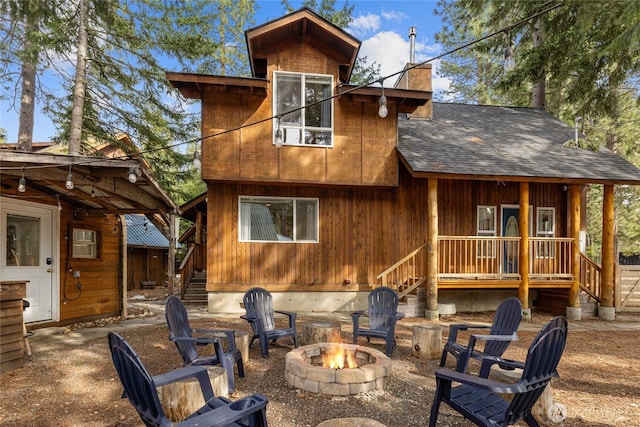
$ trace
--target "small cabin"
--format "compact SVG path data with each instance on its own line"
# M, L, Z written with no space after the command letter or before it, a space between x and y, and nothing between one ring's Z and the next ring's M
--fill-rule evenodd
M350 311L364 306L368 292L380 285L394 287L403 298L419 295L427 315L437 316L439 302L455 302L462 311L493 309L505 296L519 296L525 310L542 303L546 290L559 291L562 305L579 309L582 261L580 251L584 187L591 183L640 185L640 170L608 150L592 151L569 148L575 130L546 112L535 109L435 103L432 99L431 64L407 64L393 83L383 79L361 87L349 83L360 44L358 40L306 8L245 31L252 75L248 78L167 72L167 78L184 97L202 102L201 175L207 186L205 211L196 227L206 228L206 269L209 311L240 313L243 292L257 285L272 292L277 304L299 311ZM610 260L603 256L604 273ZM608 304L606 283L604 304Z

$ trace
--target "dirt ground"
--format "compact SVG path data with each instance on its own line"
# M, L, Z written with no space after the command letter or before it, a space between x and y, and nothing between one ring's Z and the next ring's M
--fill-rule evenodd
M128 401L120 398L122 390L111 361L107 346L106 332L122 319L116 319L70 326L69 331L83 327L100 328L105 334L81 343L59 342L34 339L32 345L34 360L25 362L25 367L0 374L0 426L138 426L143 424ZM433 374L439 360L421 361L411 354L412 323L427 323L425 319L403 319L397 329L397 346L393 354L393 372L391 380L383 392L373 392L351 397L334 397L301 392L288 385L284 378L284 355L294 347L290 339L282 339L270 347L270 359L261 359L259 343L255 343L250 351L250 361L245 366L246 378L236 378L236 392L232 400L258 391L268 397L267 416L271 427L314 427L324 420L343 417L362 417L374 419L389 427L404 426L423 426L427 424L435 386ZM560 377L552 381L553 399L567 407L567 418L559 424L544 424L566 426L640 426L640 359L637 348L640 343L640 330L574 330L570 327L567 346L559 367ZM155 375L181 366L181 360L173 344L168 341L167 326L160 324L128 330L122 334L137 352L150 373ZM249 331L249 326L244 320L234 317L192 320L192 327L227 328ZM522 359L530 342L537 333L533 330L519 331L520 340L512 344L507 352L506 357ZM471 424L443 404L438 421L438 426L466 426ZM491 322L491 313L459 314L447 321ZM541 328L551 316L535 312L529 329ZM342 337L345 342L351 342L351 324L342 323ZM384 341L372 340L371 346L384 352ZM600 319L583 319L584 324L597 324ZM449 329L443 328L443 339ZM144 315L138 310L131 310L138 315ZM306 320L298 317L298 325ZM359 344L366 345L363 338Z

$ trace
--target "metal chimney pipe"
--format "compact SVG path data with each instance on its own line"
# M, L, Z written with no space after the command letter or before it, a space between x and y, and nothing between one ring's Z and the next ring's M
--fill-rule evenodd
M411 26L409 30L410 48L410 63L415 63L415 47L416 27Z

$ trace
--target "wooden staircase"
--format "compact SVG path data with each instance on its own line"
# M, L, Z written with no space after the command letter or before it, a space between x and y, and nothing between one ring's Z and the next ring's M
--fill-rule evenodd
M206 280L207 278L206 271L201 272L194 272L190 279L185 285L185 289L182 301L184 304L197 305L208 305L208 298L206 288Z

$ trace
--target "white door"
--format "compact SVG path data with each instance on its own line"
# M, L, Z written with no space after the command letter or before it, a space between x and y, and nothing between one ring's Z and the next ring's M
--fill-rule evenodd
M57 313L57 299L58 293L56 289L57 262L54 258L54 251L57 247L54 231L54 222L55 208L36 204L11 202L4 198L0 203L0 239L3 243L0 247L0 264L2 268L0 275L0 280L27 280L26 298L31 306L24 311L24 319L25 323L54 320Z

